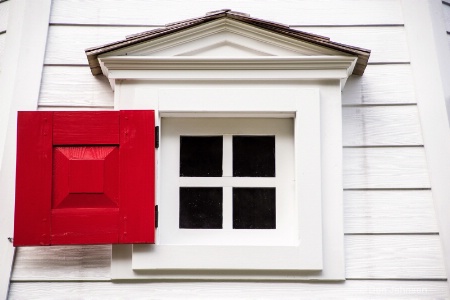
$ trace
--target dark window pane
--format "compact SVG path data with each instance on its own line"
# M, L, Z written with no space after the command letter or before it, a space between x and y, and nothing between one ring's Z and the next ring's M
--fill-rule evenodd
M221 187L203 188L180 187L180 205L179 228L213 229L221 229L223 217L222 209L223 195Z
M276 188L233 188L233 229L276 229Z
M185 177L222 177L222 168L223 136L180 136L180 176Z
M233 136L233 176L238 177L275 177L275 136Z

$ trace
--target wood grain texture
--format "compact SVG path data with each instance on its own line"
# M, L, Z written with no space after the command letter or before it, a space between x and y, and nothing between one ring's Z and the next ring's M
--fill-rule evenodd
M154 111L143 110L139 111L128 110L120 112L120 220L119 243L155 243L155 123Z
M369 107L343 107L343 142L344 146L402 145L423 145L417 106L371 106Z
M127 35L135 34L141 32L153 29L153 27L119 27L97 26L63 26L53 25L49 27L49 36L48 40L45 60L45 64L89 64L85 52L86 48L97 46L125 39Z
M445 281L409 281L347 280L346 282L334 283L283 283L233 282L194 282L154 283L144 282L140 283L82 282L12 282L9 298L11 300L27 299L32 295L34 299L126 299L130 298L137 299L223 299L284 299L288 300L309 299L343 299L350 300L371 299L376 300L387 299L394 300L431 299L448 300L450 295Z
M89 67L50 67L48 66L43 68L43 75L39 100L39 106L70 106L74 107L78 106L99 107L112 107L114 102L113 97L113 92L107 78L103 76L93 76L90 71Z
M98 46L124 39L128 35L137 33L152 29L151 27L119 27L97 26L65 26L51 25L49 32L49 37L45 61L46 64L87 64L87 59L84 50L90 47ZM294 28L307 32L328 36L333 41L369 49L372 51L369 62L408 62L409 58L408 51L405 39L404 27L295 27ZM388 43L389 47L385 47Z
M9 10L11 2L11 1L0 2L0 32L7 30L7 26L9 14Z
M428 175L424 148L420 147L404 147L384 148L348 148L344 149L343 169L344 177L344 188L358 188L430 188L430 183Z
M342 93L342 100L344 105L353 104L386 104L409 103L416 103L412 73L410 65L368 65L363 76L350 76Z
M144 0L134 0L125 2L118 0L103 0L99 1L91 0L81 2L76 0L58 0L53 2L51 23L91 24L161 25L190 18L202 16L207 12L224 8L228 8L249 14L253 17L294 25L328 25L381 24L402 24L403 20L400 3L392 0L380 0L376 1L366 0L355 1L345 0L337 2L332 0L301 1L291 0L278 1L274 0L256 1L220 0L216 1L198 0L189 2L177 0L148 2Z
M103 112L60 112L54 113L53 120L53 145L78 145L119 144L119 112L105 111Z
M394 235L375 235L371 236L357 235L350 235L345 237L346 253L346 275L347 279L359 279L363 278L382 279L446 279L446 275L440 240L438 235L406 235L402 236Z
M52 170L52 112L19 112L17 119L17 149L16 172L16 185L14 219L14 247L24 246L51 245L51 214L50 216L51 202Z
M437 221L433 204L432 192L429 190L421 190L403 191L399 190L383 191L369 190L371 191L344 191L344 229L346 233L433 233L438 233Z
M369 62L370 63L409 62L409 52L406 40L405 28L397 26L379 26L375 27L294 27L292 28L325 36L336 42L364 48L372 50L371 51Z
M439 235L346 235L345 240L346 262L346 278L394 279L445 279L445 273L439 239ZM41 248L37 247L19 248L12 279L14 281L59 281L72 280L76 281L89 280L103 280L110 277L110 268L109 264L111 253L110 246L70 246L62 247ZM140 285L136 284L136 288Z
M110 280L110 261L111 245L90 245L80 246L75 246L30 247L23 247L17 249L13 272L12 275L12 280L50 280L59 281L82 280Z

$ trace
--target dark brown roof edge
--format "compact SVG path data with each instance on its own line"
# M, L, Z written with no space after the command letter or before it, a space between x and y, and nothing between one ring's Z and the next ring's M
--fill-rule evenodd
M258 27L307 42L313 44L329 48L357 56L357 61L353 73L355 75L362 75L367 65L370 54L370 50L334 42L327 37L309 33L293 29L287 25L260 19L250 17L248 14L232 11L229 9L213 11L208 13L202 17L189 19L173 23L166 24L165 27L151 30L128 36L123 40L96 47L89 48L85 50L91 70L93 75L98 75L102 73L98 59L98 55L123 48L176 32L221 18L226 17L240 21Z

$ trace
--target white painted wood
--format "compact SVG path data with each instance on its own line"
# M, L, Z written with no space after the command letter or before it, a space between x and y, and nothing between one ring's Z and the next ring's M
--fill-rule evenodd
M114 24L161 25L190 18L202 16L207 12L224 8L228 8L249 14L253 17L295 25L334 25L375 24L403 24L402 13L398 1L386 0L361 0L357 1L345 0L337 2L332 0L300 1L290 0L279 1L269 0L262 5L260 1L254 0L249 1L227 0L210 1L200 0L188 3L180 0L172 0L169 4L163 1L152 2L151 4L144 0L136 0L124 2L117 0L113 1L105 0L99 1L91 0L82 2L75 0L56 0L53 5L51 23L92 24Z
M113 96L113 92L107 79L103 76L93 76L90 71L89 67L64 67L48 66L43 68L43 75L39 100L39 106L67 106L108 107L112 107L114 103Z
M342 214L336 212L342 211L342 174L340 162L342 158L342 122L339 81L310 81L296 83L278 81L271 82L249 82L239 81L237 86L235 81L215 82L209 79L204 81L170 81L145 83L145 81L122 81L117 87L116 93L121 96L116 103L118 109L133 109L152 108L159 109L163 117L165 113L173 114L183 112L247 112L276 112L291 113L296 110L299 114L296 132L309 146L297 148L302 151L299 171L300 175L299 202L308 201L311 205L306 204L299 210L306 215L299 220L304 222L305 234L302 239L303 243L309 245L308 240L314 241L315 235L313 231L322 226L317 217L318 209L315 198L322 193L323 211L323 227L325 248L324 255L324 270L320 278L343 278L343 260L336 258L344 248L338 245L343 241ZM122 260L113 260L112 278L148 278L146 273L133 273L131 267L131 253ZM290 95L295 90L302 91L310 89L320 90L321 99L320 118L315 118L305 104L316 106L316 102L308 100L307 95L298 98L295 93ZM327 135L321 137L321 146L326 150L320 151L315 142L317 137L310 129L318 127L319 120L322 133ZM322 169L312 167L311 157L315 157L322 155ZM123 257L122 250L127 251L127 247L113 247L113 255ZM317 176L321 177L321 184L328 188L317 191ZM161 95L160 89L170 91L165 93L164 101L160 101ZM319 252L317 247L310 247L311 251ZM300 193L308 193L309 197L302 197ZM285 104L294 104L294 107L289 107ZM300 171L308 169L304 174Z
M125 39L125 36L153 29L152 27L120 27L98 26L65 26L51 25L49 28L49 33L45 60L45 64L62 64L66 65L75 64L82 64L87 65L88 63L85 53L86 48L97 46Z
M445 27L446 31L450 32L450 3L446 2L443 2L441 7L442 9L443 14L444 18Z
M348 148L344 149L344 188L430 188L430 183L428 176L425 152L424 148L420 147L414 147L386 148Z
M449 292L445 281L395 281L373 280L347 280L346 282L334 283L287 283L267 282L263 283L253 282L246 283L240 282L195 282L153 283L145 282L140 283L82 282L16 282L12 283L9 300L16 300L29 299L30 295L36 300L83 299L126 299L131 297L135 299L184 299L188 300L231 299L259 299L263 300L276 299L296 300L301 299L334 299L357 300L365 299L382 300L388 299L393 300L432 299L449 300Z
M344 191L344 221L346 233L409 233L437 233L438 229L432 194L431 190L414 190L410 191L394 190L386 191L366 190L364 191Z
M40 85L42 68L45 50L50 12L51 0L45 0L35 1L15 0L11 2L8 25L6 47L3 55L8 58L3 60L0 77L0 187L2 198L0 204L0 298L5 299L7 294L11 269L14 253L14 248L7 238L13 236L14 195L15 191L16 119L18 110L36 110Z
M100 281L110 280L110 265L111 245L97 245L81 246L78 245L74 246L31 247L22 247L17 249L14 267L11 277L11 281L32 280L44 280L59 281L82 280L102 280Z
M90 47L98 46L124 39L126 35L137 33L152 29L151 27L120 27L98 26L67 26L51 25L49 32L49 37L45 62L47 64L87 64L87 59L84 50ZM296 29L312 33L316 33L330 37L333 41L369 49L372 51L369 62L404 62L409 61L409 56L405 38L404 27L294 27ZM389 43L389 47L385 46Z
M438 235L346 235L345 240L346 262L346 278L387 279L392 278L399 279L441 279L446 277L442 257L442 252ZM72 280L76 281L91 280L105 280L110 278L109 262L111 253L110 246L72 246L68 247L32 247L19 249L12 281L59 281Z
M350 76L344 89L342 94L343 104L385 104L408 103L416 103L413 78L410 64L400 65L368 65L363 76Z
M450 158L448 154L450 150L449 118L450 112L450 61L442 16L442 4L438 1L411 1L401 0L408 30L407 35L411 56L413 62L412 67L416 81L416 91L421 122L426 149L426 156L429 169L433 194L439 225L442 247L445 254L445 264L448 277L450 274L450 219L448 215L450 208L450 186L448 182L450 175ZM417 40L417 36L424 37ZM450 281L448 282L450 288Z
M417 106L380 106L358 107L343 107L343 138L344 146L403 145L423 145Z
M409 52L406 40L405 31L404 27L398 26L377 26L375 27L292 27L295 29L321 35L328 37L333 41L344 44L356 46L362 48L371 49L371 54L368 63L409 62Z
M10 1L0 2L0 32L8 30L7 29L8 19L10 7L13 0L8 0Z
M347 279L360 279L364 278L381 279L447 279L446 275L443 257L439 235L374 235L370 236L360 235L351 235L345 237L346 251L346 275Z

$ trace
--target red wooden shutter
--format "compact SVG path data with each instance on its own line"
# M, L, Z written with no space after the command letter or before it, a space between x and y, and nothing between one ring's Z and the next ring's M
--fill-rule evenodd
M101 112L19 112L18 124L16 194L14 246L122 243L154 243L155 223L154 197L155 167L154 111L103 111Z

